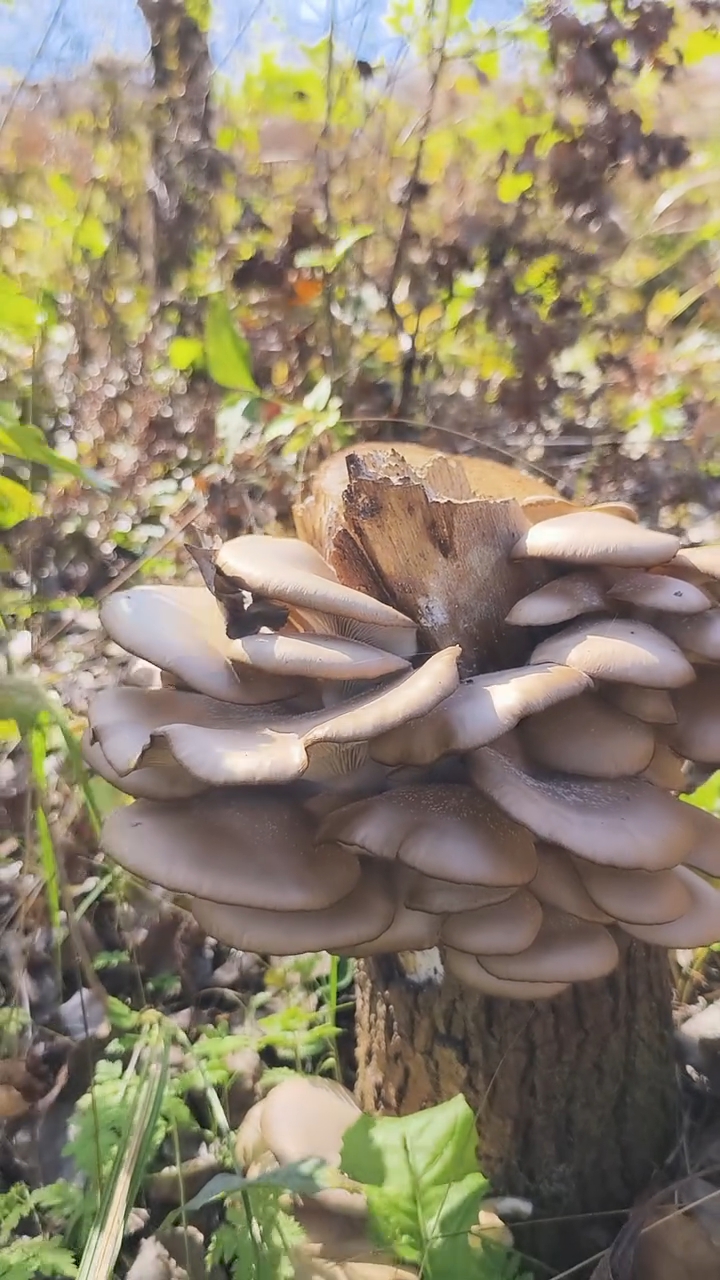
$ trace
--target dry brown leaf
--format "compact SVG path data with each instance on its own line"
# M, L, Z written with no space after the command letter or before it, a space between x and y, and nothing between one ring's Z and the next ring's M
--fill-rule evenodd
M720 1191L699 1179L689 1179L654 1200L634 1214L623 1229L608 1254L603 1258L594 1272L591 1280L717 1280L720 1275Z

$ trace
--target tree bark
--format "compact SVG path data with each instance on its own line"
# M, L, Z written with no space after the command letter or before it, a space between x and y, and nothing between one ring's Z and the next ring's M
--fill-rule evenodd
M357 1096L363 1108L373 1113L408 1114L463 1092L477 1112L482 1166L497 1193L529 1197L540 1219L628 1208L672 1151L676 1129L676 1099L669 970L666 953L634 943L628 946L619 969L606 980L579 985L555 1000L531 1004L482 998L450 977L420 981L406 973L401 956L380 957L360 964L357 983ZM522 1251L561 1266L570 1265L609 1244L623 1220L611 1218L517 1227L515 1240Z
M151 121L153 162L152 196L154 201L157 281L162 289L169 289L177 272L190 266L210 216L210 196L219 185L229 162L213 145L211 94L212 67L207 33L195 18L189 15L185 0L137 0L150 32L154 86L156 98Z

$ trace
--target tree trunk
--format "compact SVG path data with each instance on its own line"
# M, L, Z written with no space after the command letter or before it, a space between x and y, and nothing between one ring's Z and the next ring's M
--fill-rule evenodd
M190 267L210 215L210 197L217 188L228 165L227 159L214 148L212 134L211 85L212 68L207 32L195 17L190 16L185 0L137 0L150 31L154 86L156 98L151 121L153 160L152 192L155 216L156 262L158 284L165 290L170 287L177 272Z
M358 1101L369 1112L407 1114L463 1092L477 1112L482 1166L497 1192L530 1198L537 1216L547 1218L628 1208L672 1150L675 1135L676 1097L668 963L665 952L630 944L619 969L606 980L576 986L556 1000L534 1004L483 998L450 977L421 980L408 974L398 956L381 957L360 964L357 985ZM622 1217L517 1227L515 1239L521 1251L565 1267L606 1246L622 1223Z

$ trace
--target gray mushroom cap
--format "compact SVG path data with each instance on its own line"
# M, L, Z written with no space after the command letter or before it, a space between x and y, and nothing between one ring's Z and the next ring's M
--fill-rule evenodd
M409 670L407 659L367 644L334 636L293 634L259 633L230 642L229 657L233 663L270 674L326 680L375 680Z
M633 869L620 870L578 859L577 868L589 895L599 906L619 921L641 924L660 924L678 919L691 908L692 899L687 887L677 869L651 872Z
M579 868L582 860L575 860L569 852L556 845L538 841L536 848L539 869L528 887L542 905L554 907L587 921L604 924L613 923L614 918L596 904L589 894L581 877Z
M196 778L218 787L283 783L299 778L315 766L318 776L342 772L364 760L368 740L407 720L421 716L454 691L458 684L457 646L434 654L424 665L389 684L322 710L294 715L248 710L239 715L237 708L180 691L118 689L98 695L91 707L91 721L106 756L117 772L128 771L140 764L146 746L164 745L174 760Z
M321 612L336 613L379 625L413 625L411 621L399 612L368 595L340 584L334 571L311 545L296 538L280 538L261 535L245 535L223 543L215 557L216 568L225 576L252 594L294 605L309 606Z
M720 661L720 608L716 607L707 612L684 618L667 617L662 620L663 628L683 651L693 654L703 660L714 662Z
M169 673L197 692L220 700L243 705L266 703L291 696L299 690L298 682L251 672L238 676L229 662L228 653L231 643L226 634L225 618L210 592L203 587L163 586L144 585L125 590L117 590L107 597L100 609L101 623L112 639L124 649Z
M186 798L199 794L206 789L205 784L194 778L173 761L151 765L120 775L112 767L106 758L99 743L92 741L91 730L86 730L81 741L82 755L89 767L98 775L117 789L134 798L167 801Z
M328 907L314 910L285 910L273 907L260 909L195 898L192 902L192 913L205 932L236 949L278 955L292 955L329 949L336 954L379 937L391 926L396 910L396 897L384 866L368 862L363 866L359 881L349 893Z
M640 779L612 780L592 780L570 775L531 773L491 748L484 748L472 754L470 765L471 774L477 786L496 801L505 811L544 840L561 846L589 860L613 866L658 870L674 866L681 862L692 846L694 833L692 820L682 802Z
M606 608L605 591L601 577L593 570L575 572L553 579L517 602L506 617L507 623L517 626L548 626L571 620L580 615L602 611Z
M603 697L630 715L650 724L674 724L677 720L677 715L671 695L666 690L623 684L608 683L599 687Z
M584 921L556 909L546 908L543 914L543 922L532 944L521 953L508 955L477 956L481 965L497 977L515 981L561 982L587 981L606 976L617 966L619 955L616 943L609 932L601 925Z
M692 847L685 860L688 866L720 881L720 818L692 804L688 804L694 829L695 837Z
M441 941L456 950L465 951L473 955L486 954L512 954L523 951L533 942L542 924L543 912L538 900L527 890L519 889L503 903L451 914L442 922Z
M675 874L687 888L691 897L691 907L674 921L648 925L644 925L621 922L621 929L641 941L671 949L680 948L693 948L707 944L709 940L720 938L720 891L698 874L686 867L677 867Z
M420 787L398 789L362 800L331 813L320 825L317 838L388 860L395 859L429 876L453 882L491 886L521 885L532 879L536 869L534 845L530 834L471 788L460 784L424 784Z
M493 887L455 883L428 876L407 867L404 883L404 904L416 911L427 912L439 915L493 905L505 901L515 890L513 886L497 886Z
M654 573L641 571L614 573L612 584L607 591L608 597L642 608L683 615L694 615L708 610L712 604L711 598L697 586L681 579L672 577L665 573Z
M592 680L582 672L554 663L537 663L531 666L480 675L463 682L454 693L421 719L400 726L375 739L370 747L373 758L386 765L408 764L427 765L450 753L467 751L494 741L515 727L522 718L573 697L592 686Z
M357 858L335 847L314 847L312 826L300 807L291 799L278 792L259 788L248 790L212 790L190 800L178 800L172 806L142 799L112 811L102 830L102 846L106 852L130 872L172 890L195 897L266 909L308 911L326 907L349 893L361 875Z
M447 948L445 952L445 965L447 972L454 976L466 985L492 997L526 1000L551 999L565 992L570 985L570 981L550 982L527 980L509 980L498 977L485 968L479 958L468 953Z
M618 516L600 512L581 511L562 515L531 525L514 546L511 553L513 559L540 558L581 565L608 565L632 568L647 568L669 562L675 556L680 546L679 539L671 535L635 525Z
M340 952L360 958L370 955L425 950L436 946L439 939L441 920L437 913L413 909L404 904L404 882L408 874L405 868L397 867L388 870L396 900L393 918L386 930L375 938L364 941L360 944L343 947Z
M629 683L662 689L678 688L692 682L695 677L693 668L678 646L659 630L636 620L594 618L562 631L539 644L530 656L533 663L558 662L581 671L594 679Z
M679 692L675 698L677 722L669 732L669 741L676 750L689 759L706 764L720 764L720 670L706 668L699 671L696 683Z
M626 714L591 693L582 693L575 698L529 717L522 722L518 731L522 742L532 759L545 768L600 778L617 778L637 774L649 765L655 750L654 733L645 723Z

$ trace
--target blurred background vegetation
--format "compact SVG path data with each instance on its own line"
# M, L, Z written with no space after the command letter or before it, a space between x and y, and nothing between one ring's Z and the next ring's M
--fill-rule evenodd
M18 1117L52 1090L68 1060L36 1030L80 991L96 995L125 1055L156 1046L147 1010L175 1015L212 982L205 941L166 915L149 933L147 900L95 857L98 818L119 796L79 771L76 742L89 689L110 678L114 648L99 636L96 602L121 581L183 576L182 532L192 522L227 536L286 523L297 481L323 455L353 439L419 439L452 452L469 450L530 464L579 496L627 499L658 524L698 542L720 538L720 5L713 1L614 0L565 8L539 3L493 24L466 0L390 0L381 42L329 7L321 38L251 46L241 75L230 75L211 40L211 0L139 0L134 29L151 54L137 63L109 56L66 78L46 74L46 42L64 14L53 7L43 29L29 0L15 0L7 14L33 26L36 62L0 96L0 623L2 631L0 778L3 936L0 976L12 1019L0 1025L0 1059L24 1063ZM214 1044L233 1022L217 993L202 1005L208 1025L222 1013L229 1025L204 1031L192 1078L163 1096L177 1098L199 1089L217 1120L218 1094L239 1077L226 1061L237 1048L274 1053L276 1067L338 1069L338 995L352 979L322 964L253 971L252 1028L240 1046ZM79 1205L22 1201L15 1218L58 1214L74 1252L47 1274L72 1274L90 1227L78 1228ZM119 1064L100 1059L98 1081L116 1109L108 1166L128 1145L116 1118L128 1086ZM177 1137L188 1117L175 1108L142 1167L181 1161ZM715 954L710 949L677 974L685 999ZM15 1151L1 1150L0 1190L27 1174ZM92 1080L94 1062L73 1062L83 1087ZM259 14L249 5L236 27L243 37ZM710 780L700 802L715 809L719 787ZM39 1274L35 1254L17 1278ZM254 1020L267 1003L277 1022ZM89 1140L78 1166L90 1171Z

